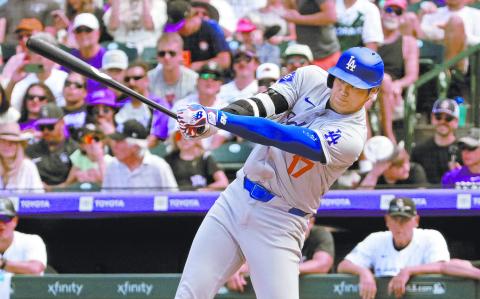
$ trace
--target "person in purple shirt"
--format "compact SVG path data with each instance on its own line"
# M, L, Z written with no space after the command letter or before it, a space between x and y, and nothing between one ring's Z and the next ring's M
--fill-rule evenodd
M463 163L462 167L446 172L442 178L442 185L445 187L461 189L466 188L474 188L480 186L480 128L472 128L467 136L463 137L458 140L458 148L460 152Z
M99 42L100 36L100 27L98 19L92 13L81 13L76 16L73 23L73 28L74 36L78 45L78 49L74 49L70 52L73 56L77 57L98 69L102 68L102 59L106 51L106 49L101 46ZM89 93L105 88L102 84L89 78L87 81L87 92ZM69 70L62 68L67 71Z

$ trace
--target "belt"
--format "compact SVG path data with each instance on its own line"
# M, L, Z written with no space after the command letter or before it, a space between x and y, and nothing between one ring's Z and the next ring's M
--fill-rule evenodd
M263 186L250 180L245 176L244 179L244 187L248 192L249 190L250 197L254 199L262 202L266 202L270 201L273 197L276 197L272 193ZM292 207L288 211L288 213L302 217L306 217L309 213L307 213L297 208Z

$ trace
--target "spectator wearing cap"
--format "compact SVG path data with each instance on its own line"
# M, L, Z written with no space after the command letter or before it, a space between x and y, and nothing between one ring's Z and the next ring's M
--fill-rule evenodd
M268 88L280 78L280 69L277 64L271 63L264 63L260 65L259 65L256 71L256 78L258 82L258 86L259 86L258 92L263 92L267 91Z
M219 64L221 68L225 69L230 67L230 50L223 34L217 30L208 22L202 19L199 15L195 15L193 10L189 2L182 0L174 0L167 3L167 9L168 21L164 28L164 32L178 32L182 37L184 41L183 51L185 51L187 59L183 62L195 71L197 71L205 64L211 61Z
M118 0L113 0L110 7L103 16L103 20L107 27L108 31L116 42L123 43L130 43L135 45L139 54L142 54L144 48L151 47L155 47L155 42L161 35L163 27L167 19L166 10L166 2L159 0L124 1Z
M109 89L105 88L94 92L87 95L86 99L87 107L87 114L86 123L92 123L96 125L100 130L103 134L108 135L114 133L116 128L115 115L118 110L117 105L115 99L115 94Z
M160 38L157 43L157 57L158 65L153 69L148 72L149 86L150 93L159 98L163 98L172 106L177 100L185 97L190 94L195 92L198 74L194 71L188 68L183 65L183 39L177 32L165 32Z
M235 13L231 5L228 1L224 0L202 0L200 1L192 1L191 4L194 9L195 13L200 16L205 20L210 20L210 23L217 23L223 31L224 36L231 37L235 29L236 21ZM221 15L219 12L222 11Z
M400 28L401 16L406 10L407 4L406 0L387 0L381 13L384 38L384 44L378 48L378 52L381 56L384 62L385 74L382 83L378 99L380 114L382 134L390 138L393 142L397 142L397 137L401 128L403 128L404 107L403 94L404 90L418 79L419 73L419 50L416 39L409 35L402 35Z
M313 2L305 0L296 0L296 5L297 9L286 9L282 14L284 19L296 25L297 43L308 45L312 51L314 59L312 63L326 70L335 65L340 56L340 46L334 26L337 19L335 8L335 0L321 0Z
M234 79L230 82L222 85L219 96L227 105L235 101L235 100L249 98L258 92L258 83L255 77L255 72L258 66L258 59L254 52L248 51L239 51L233 58Z
M78 141L78 134L82 129L85 124L86 116L87 112L85 99L87 94L86 87L86 78L77 73L71 72L65 81L63 92L66 104L62 109L64 113L64 122L71 137Z
M100 45L99 41L100 37L100 24L96 16L91 13L80 13L74 19L72 28L78 48L72 50L71 53L74 56L99 69L102 67L102 60L105 53L106 49ZM87 91L90 93L96 90L104 88L102 84L92 79L87 79Z
M118 82L124 83L125 76L125 72L127 68L129 63L127 54L123 51L119 49L110 49L112 50L107 50L102 58L102 71L109 75L111 77ZM123 105L127 96L121 92L115 89L109 88L114 92L116 96L116 101L119 106Z
M39 235L22 233L16 230L19 221L19 217L13 203L10 199L4 197L0 199L0 264L0 272L8 272L14 274L43 275L47 265L47 253L46 246L43 240Z
M395 144L383 136L385 144L381 143L367 142L364 149L364 154L367 155L368 148L374 148L376 152L380 151L382 155L385 154L385 148L392 148L390 155L381 158L377 157L373 157L373 167L366 175L360 183L360 188L364 189L383 188L401 188L402 186L412 188L417 187L425 187L428 183L423 167L419 164L410 161L410 156L403 146L403 142ZM371 138L371 140L379 140L377 139Z
M428 180L430 184L440 185L442 176L448 171L460 167L458 163L456 139L456 131L458 127L459 107L456 101L451 99L439 99L434 102L430 117L431 123L435 127L434 135L430 138L415 146L412 151L412 162L416 162L423 166Z
M203 106L208 107L222 108L226 105L219 96L219 92L223 82L224 73L219 67L219 66L213 63L210 63L203 66L199 72L199 76L197 80L197 91L194 93L180 100L172 107L172 111L179 111L177 110L187 105L197 103ZM228 139L231 135L231 134L222 130L218 130L213 136L202 139L202 145L205 150L212 150L218 147ZM169 117L168 122L168 128L170 136L177 130L177 122Z
M105 135L92 123L87 124L78 132L79 148L70 155L70 159L72 163L72 167L65 182L55 187L59 189L76 187L87 190L98 189L101 187L106 167L114 158L104 151L105 143Z
M393 276L388 285L388 293L400 298L404 295L406 284L412 276L422 274L441 274L443 265L451 260L446 241L439 231L431 229L418 229L420 217L417 213L415 204L410 198L398 197L390 202L385 221L388 231L372 233L359 243L355 247L338 266L338 272L359 275L359 293L361 298L375 298L377 291L375 277Z
M382 28L380 14L378 7L373 3L369 1L357 0L336 0L336 7L337 21L335 25L336 29L336 33L339 40L342 52L352 47L364 46L376 51L383 42Z
M480 185L480 128L472 128L467 136L458 139L457 145L463 162L463 166L452 170L444 174L441 180L442 186L452 188L454 187L460 189L464 188L466 189L473 188L477 189Z
M441 44L445 46L444 57L445 60L450 60L463 51L468 47L474 46L480 42L480 10L477 8L466 6L467 1L446 1L446 6L427 11L421 11L420 16L421 20L419 37L425 39ZM459 72L464 75L468 69L468 59L462 59L452 69Z
M108 136L110 140L110 144L115 158L109 164L106 169L102 187L105 191L116 189L131 189L131 191L152 190L158 189L168 191L172 191L177 189L177 184L171 168L165 160L156 155L152 155L147 149L147 140L148 132L146 128L136 120L128 120L123 124L122 129Z
M29 61L29 52L26 46L26 42L32 35L43 31L44 28L42 23L38 19L34 18L26 18L21 20L17 27L16 26L15 32L18 42L18 47L17 53L10 57L4 66L2 71L3 83L5 87L7 85L14 72L19 66L24 64Z
M0 8L0 23L3 23L0 27L0 43L4 43L12 46L16 46L18 41L16 34L17 25L21 22L22 19L36 18L45 26L45 30L48 32L52 31L53 27L53 19L51 15L51 12L60 8L58 1L52 0L6 0Z
M284 53L284 60L287 71L288 74L294 71L298 68L304 66L310 65L313 61L313 54L308 45L300 44L293 44L288 46Z
M61 70L55 68L55 63L52 61L36 53L29 51L28 54L29 60L20 65L14 72L6 88L7 97L10 94L11 105L20 112L23 97L24 97L27 88L34 83L42 82L49 87L52 92L58 106L65 106L65 101L63 95L63 88L64 82L68 74ZM44 32L39 32L31 36L56 46L57 44L54 38L51 34Z
M254 53L256 52L256 45L258 42L258 35L260 32L252 21L246 18L242 18L238 20L235 32L235 41L230 42L230 47L234 55L240 51L250 51Z
M65 130L65 124L63 118L64 115L62 109L57 106L53 103L49 103L40 109L40 116L36 124L38 129L42 134L41 139L37 142L33 143L26 148L26 153L36 165L39 171L42 180L48 189L51 186L57 185L65 181L71 168L71 162L69 157L79 146L73 139L66 137Z
M43 192L44 188L36 165L29 159L25 155L25 148L29 138L21 134L20 128L17 123L9 123L0 125L0 189L15 192Z

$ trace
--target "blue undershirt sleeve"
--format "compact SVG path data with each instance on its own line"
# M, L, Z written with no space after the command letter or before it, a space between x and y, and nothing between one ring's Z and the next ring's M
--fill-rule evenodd
M277 123L268 119L249 116L242 116L220 111L218 111L218 120L217 127L228 131L253 142L269 146L273 146L288 152L299 155L314 161L319 161L324 164L326 160L318 134L314 131L310 129L291 125L286 125Z

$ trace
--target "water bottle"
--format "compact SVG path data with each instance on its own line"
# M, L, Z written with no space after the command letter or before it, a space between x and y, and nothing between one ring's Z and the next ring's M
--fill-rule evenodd
M466 127L467 113L468 108L463 98L459 96L456 96L454 100L458 103L459 107L459 117L458 126L461 127Z

